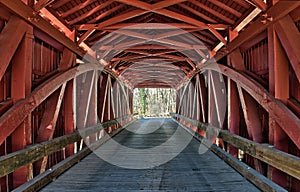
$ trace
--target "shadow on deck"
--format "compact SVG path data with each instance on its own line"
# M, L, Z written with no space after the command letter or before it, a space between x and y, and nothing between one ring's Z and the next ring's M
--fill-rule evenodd
M199 155L200 142L192 137L189 133L180 127L176 122L171 119L152 119L142 119L133 123L124 130L73 167L43 189L44 192L53 191L133 191L147 190L156 191L160 190L169 191L261 191L232 168L216 155L208 149L205 153Z

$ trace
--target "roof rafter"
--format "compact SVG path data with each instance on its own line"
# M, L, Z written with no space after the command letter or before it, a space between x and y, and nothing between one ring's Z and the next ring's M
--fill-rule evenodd
M89 20L88 23L92 23L96 22L109 15L116 11L118 11L118 10L123 8L125 5L121 5L123 4L119 5L102 13L98 16L93 19Z
M117 16L105 21L100 24L97 25L97 28L102 28L113 24L118 23L122 21L127 20L134 17L142 15L149 12L150 11L140 10L136 10L120 15ZM85 35L88 36L91 34L89 33L87 34ZM87 29L92 31L89 32L94 32L90 29L92 28Z
M161 9L152 10L150 9L152 12L165 16L182 21L188 23L192 25L195 25L201 28L205 28L204 29L208 28L219 40L225 44L228 42L214 29L208 25L202 22L197 20L175 12L165 9L161 8ZM141 1L130 1L129 3L128 0L117 0L130 5L135 6L140 9L141 8L149 11L149 7L151 7L150 3L146 6L144 6L148 3L144 3L140 6L138 6L137 3L140 5ZM226 20L230 22L227 23L233 24L234 22L233 20L229 21L226 17L222 15L222 19L226 21ZM200 8L201 7L205 7L209 9L214 12L221 17L221 15L217 12L201 4ZM193 2L198 4L199 7L199 2L193 0ZM133 2L135 3L133 4L132 2Z
M33 7L34 10L38 12L39 11L47 6L53 2L55 0L39 0Z
M81 3L76 6L75 6L67 11L60 14L61 17L66 17L74 13L79 10L80 10L85 7L96 1L97 0L86 0L85 2Z
M55 3L53 3L52 7L55 9L60 7L69 2L69 0L58 0L60 1L55 1Z
M267 4L262 0L244 0L247 2L258 8L263 11L266 11L268 8Z
M207 59L207 55L203 53L202 49L207 49L207 47L206 46L198 45L192 45L185 43L168 39L162 39L164 38L158 39L156 39L155 36L145 35L147 34L138 33L133 31L123 30L119 30L115 32L118 33L129 36L142 39L142 43L145 42L146 44L148 43L144 41L155 41L154 42L167 44L172 46L185 47L189 47L196 50L196 51L202 58ZM128 42L125 44L128 45Z
M203 9L209 12L217 17L222 20L230 24L234 24L235 21L227 17L226 17L220 13L209 7L196 0L192 0L188 1L199 7L202 9Z
M162 25L158 25L158 23L121 23L117 24L113 24L105 27L100 26L97 24L84 24L76 26L77 29L80 30L88 30L92 28L94 29L103 30L117 30L122 28L131 29L142 29L140 28L147 29L191 29L199 30L203 28L201 26L201 28L194 25L189 24L185 23L165 23ZM220 25L212 25L214 24L210 25L213 27L215 26L217 28L222 27L226 27L226 25L218 26Z
M221 8L222 9L223 9L236 16L237 17L241 17L242 15L242 14L234 9L219 1L215 0L208 0L208 1Z
M72 25L88 17L104 8L112 4L111 3L110 1L106 1L106 2L95 7L89 11L74 19L70 21L68 21L70 25Z
M153 5L152 6L152 10L157 10L165 8L173 5L187 1L188 0L166 0L158 2Z
M201 18L203 18L203 19L208 21L212 23L217 23L217 21L209 17L204 14L203 14L200 12L192 8L185 4L181 3L182 4L177 5L185 9Z

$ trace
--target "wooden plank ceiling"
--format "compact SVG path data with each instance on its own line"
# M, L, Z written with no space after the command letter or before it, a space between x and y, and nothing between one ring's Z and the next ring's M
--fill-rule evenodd
M45 9L71 30L76 29L78 43L83 43L87 45L95 51L97 59L115 72L118 76L132 87L169 87L176 88L193 75L198 68L212 57L222 44L226 44L229 29L241 30L240 27L246 20L247 16L256 10L265 11L267 7L263 0L152 0L53 0L41 0L34 6L35 10Z

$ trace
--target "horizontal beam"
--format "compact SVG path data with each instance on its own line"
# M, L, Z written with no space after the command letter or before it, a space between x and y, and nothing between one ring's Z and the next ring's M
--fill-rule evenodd
M0 157L0 164L2 165L0 168L0 177L7 175L21 167L25 166L53 153L63 149L64 148L69 145L79 141L85 138L102 130L118 124L123 121L132 117L132 115L126 115L126 116L113 120L93 126L94 127L85 128L80 130L76 130L76 131L70 134L63 136L41 143L30 146L25 149L15 152L5 156ZM109 138L107 134L108 139Z
M51 78L47 81L42 84L31 93L31 95L15 104L13 107L0 117L0 127L2 127L0 135L0 146L4 142L7 137L24 121L28 114L29 114L39 105L55 91L59 89L64 83L74 78L78 75L94 70L98 70L103 71L103 68L98 65L89 64L85 65L81 65L75 68L73 68L65 72L56 75Z
M110 25L106 27L100 27L96 24L84 24L76 26L77 29L80 30L88 30L92 29L105 30L109 30L128 29L171 29L199 29L200 31L200 27L195 26L190 24L180 23L166 23L162 24L154 23L122 23L118 24Z
M93 57L89 56L91 55L86 55L86 52L75 43L58 30L47 21L38 14L35 11L35 10L28 6L23 3L22 1L18 0L0 0L0 4L1 4L26 21L44 32L50 36L55 39L67 48L77 55L86 59L91 62L96 62Z
M140 84L133 86L136 88L175 88L173 86L169 85L163 85L151 84L147 85Z
M269 114L269 116L273 118L280 126L296 145L300 150L300 131L299 133L300 127L300 119L285 105L281 102L277 100L263 87L258 83L245 75L234 70L224 65L212 64L201 67L201 71L209 70L213 70L225 75L237 83L255 99Z
M263 191L267 192L271 191L275 191L288 192L280 186L259 173L248 165L240 161L219 147L215 145L209 140L208 139L203 137L198 133L178 122L177 123L189 133L193 136L204 145L226 162L233 168L236 170L243 176L251 182L256 186Z
M231 133L229 131L214 127L210 126L210 125L199 122L178 114L172 114L171 115L186 121L195 126L199 129L205 131L216 133L216 135L224 141L242 150L255 158L259 159L264 162L300 180L300 158L276 149L272 146L267 144L263 144L257 143L247 139Z
M217 54L214 58L217 61L229 54L249 40L254 38L256 36L262 32L267 29L267 27L276 22L280 19L288 14L295 9L300 6L300 1L280 1L273 6L274 7L269 8L266 12L267 17L272 18L272 21L268 21L264 16L261 16L255 21L245 30L240 33L238 37L233 40L232 42L228 43L227 47L227 51L220 53L219 51ZM266 23L261 22L262 20L266 20Z

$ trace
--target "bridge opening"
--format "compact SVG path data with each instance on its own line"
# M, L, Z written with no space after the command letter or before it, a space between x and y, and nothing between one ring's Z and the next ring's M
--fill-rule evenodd
M136 113L141 117L168 117L170 112L176 112L176 90L171 88L136 88L134 90L133 103L134 113Z

